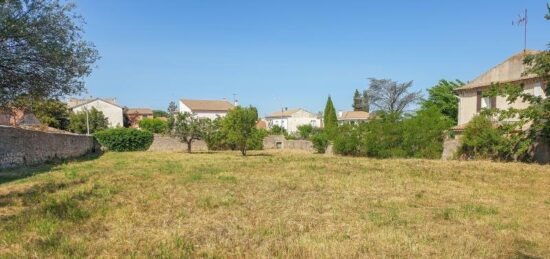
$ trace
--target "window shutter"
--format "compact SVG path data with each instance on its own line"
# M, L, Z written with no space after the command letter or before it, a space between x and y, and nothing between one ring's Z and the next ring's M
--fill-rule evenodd
M482 94L482 92L481 91L477 91L477 101L476 112L480 112L481 108Z

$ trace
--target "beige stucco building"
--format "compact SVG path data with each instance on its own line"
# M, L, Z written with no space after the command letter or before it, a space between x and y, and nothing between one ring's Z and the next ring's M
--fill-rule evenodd
M538 51L527 50L516 54L510 57L501 63L456 90L459 97L458 116L458 124L454 129L458 132L464 129L465 125L484 108L490 108L507 109L511 107L522 109L527 107L528 103L518 100L516 102L509 104L505 97L501 96L493 97L483 97L483 92L488 90L491 85L495 83L512 83L522 86L524 92L538 96L546 97L543 88L543 83L541 78L535 75L524 75L527 68L523 61L527 54L534 54Z
M302 125L310 125L314 127L321 127L321 121L316 114L312 113L300 108L296 109L287 109L282 111L274 112L264 118L266 119L268 128L271 128L275 125L279 126L285 129L289 133L293 133L298 132L298 127Z
M199 118L208 118L213 120L217 118L225 117L230 109L234 108L237 104L235 101L235 105L225 100L201 100L181 99L179 102L179 112L184 113L190 113Z
M96 110L101 111L108 120L109 127L124 127L123 116L123 108L116 103L116 99L113 98L109 99L103 99L97 98L95 99L70 99L68 102L68 107L74 112L83 112L91 110L93 108L98 109Z

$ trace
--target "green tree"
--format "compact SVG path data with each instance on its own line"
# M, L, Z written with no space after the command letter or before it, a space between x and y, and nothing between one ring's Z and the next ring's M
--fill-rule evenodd
M352 106L354 111L362 111L369 112L369 99L367 91L364 91L362 95L356 88L354 95L353 101L353 105Z
M153 118L168 118L169 116L169 115L166 111L158 110L153 110Z
M187 144L187 152L191 153L192 149L192 145L193 141L202 139L206 134L210 125L210 120L206 118L199 118L187 112L183 113L179 113L169 120L168 124L172 135L178 137L180 141Z
M30 96L21 96L15 102L14 107L20 107L27 112L32 112L39 119L42 124L55 128L63 130L67 130L69 125L69 120L70 112L66 104L56 99L50 99L34 98Z
M48 99L81 92L84 88L83 78L91 73L93 64L98 58L97 52L92 44L83 39L82 18L73 12L75 5L70 3L61 3L56 0L11 0L7 1L0 1L0 107L13 108L14 101L23 95Z
M324 111L324 119L323 123L324 127L324 130L329 138L329 139L333 139L336 133L337 128L338 126L338 122L335 108L334 107L332 100L330 96L328 96L328 97Z
M166 121L159 118L145 118L139 121L139 127L144 130L146 130L152 133L156 133L158 134L162 133L166 133L168 128L168 124Z
M500 122L498 128L503 138L499 147L495 147L498 151L498 159L512 160L531 161L535 142L539 142L546 143L550 143L550 98L545 98L541 95L535 95L525 91L522 86L510 83L495 84L487 91L486 96L501 96L506 97L508 103L513 103L517 101L522 101L528 103L528 107L519 109L512 107L504 110L500 109L486 109L482 112L487 116L497 117ZM541 82L546 83L543 87L547 97L550 96L550 43L549 48L543 51L526 55L524 62L527 68L523 75L536 75L541 78ZM550 20L550 5L547 5L548 13L545 18Z
M286 129L278 125L273 125L270 129L269 133L272 135L287 135L287 133Z
M361 141L359 149L361 153L365 153L369 156L381 158L398 157L406 157L407 153L403 148L404 129L401 116L398 112L390 113L380 112L380 114L374 119L366 123L359 125L359 130L363 132L360 136L360 141Z
M227 135L228 142L234 144L236 148L240 150L242 155L246 156L248 149L253 146L253 140L257 130L255 126L258 119L257 109L254 107L242 108L244 107L237 106L229 111L227 115L223 121L223 127Z
M438 82L439 83L428 90L428 98L422 101L421 104L422 109L428 109L435 108L441 112L444 115L450 119L456 124L458 120L458 106L459 98L455 95L454 90L459 87L463 86L465 84L459 80L451 81L443 80L443 79Z
M108 128L108 120L100 110L99 112L96 108L91 108L88 112L88 116L85 111L70 114L69 122L70 121L69 125L69 129L73 132L82 134L87 133L87 125L89 124L90 135L91 134ZM88 124L87 121L87 116L88 118Z
M177 112L178 110L178 108L175 102L173 101L171 101L168 106L167 111L169 114L173 114Z
M309 124L305 124L297 127L298 131L298 133L301 139L306 139L304 140L310 139L310 138L315 132L319 130Z
M407 153L407 157L428 158L435 159L440 158L443 150L443 143L445 135L445 131L455 124L450 118L445 115L443 115L437 107L433 107L419 110L414 116L407 118L403 121L403 148Z
M498 159L498 153L499 146L503 144L503 139L501 134L488 117L483 113L472 118L465 128L461 140L462 144L460 150L462 156L469 159Z

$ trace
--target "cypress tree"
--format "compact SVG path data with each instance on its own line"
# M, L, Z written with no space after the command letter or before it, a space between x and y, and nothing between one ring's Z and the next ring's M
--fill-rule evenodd
M334 137L338 125L336 111L330 96L329 96L327 100L327 101L324 112L324 129L328 136L332 139Z

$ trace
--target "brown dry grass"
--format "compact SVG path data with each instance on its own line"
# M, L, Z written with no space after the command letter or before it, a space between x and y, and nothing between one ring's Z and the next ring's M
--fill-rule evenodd
M245 158L236 153L193 154L137 152L133 153L108 153L95 160L68 163L51 167L0 172L0 257L233 257L530 257L550 257L550 166L511 163L473 162L450 162L423 160L379 160L362 158L330 157L298 153L257 153ZM9 182L6 176L38 172L42 173Z

